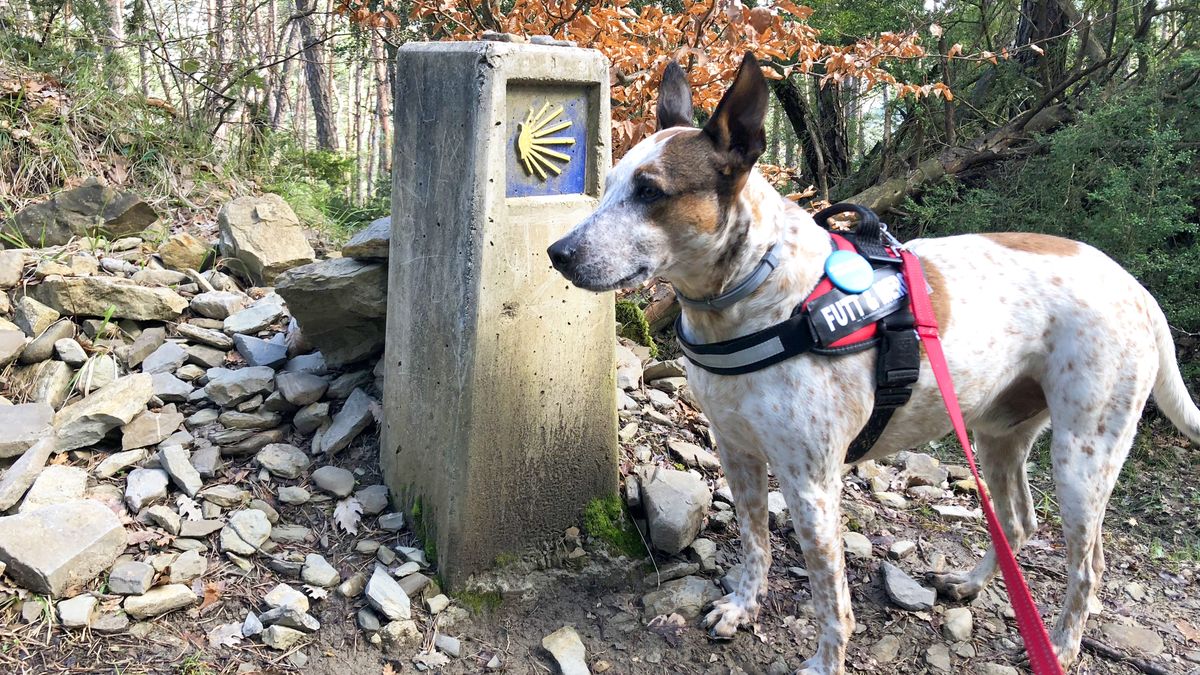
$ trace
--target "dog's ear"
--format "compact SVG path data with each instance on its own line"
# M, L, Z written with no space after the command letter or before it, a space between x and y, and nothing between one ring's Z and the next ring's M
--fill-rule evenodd
M714 113L704 128L704 132L712 139L718 150L726 153L735 169L748 170L765 149L766 140L764 123L768 107L768 95L767 84L760 67L752 53L746 52L735 80L723 97Z
M692 93L683 69L676 61L672 61L665 67L660 86L656 112L658 128L660 130L678 126L693 127L693 114Z

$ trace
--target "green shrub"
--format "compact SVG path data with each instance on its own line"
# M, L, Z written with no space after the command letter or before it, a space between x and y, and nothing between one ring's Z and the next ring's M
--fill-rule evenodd
M1196 212L1200 175L1195 148L1200 142L1200 105L1194 95L1177 97L1173 105L1163 105L1171 85L1162 81L1107 100L1089 99L1075 122L1042 140L1044 151L1026 160L1010 162L982 184L971 185L952 179L936 185L907 207L920 232L933 235L1020 230L1069 237L1096 246L1130 271L1158 300L1174 326L1190 332L1200 329L1200 305L1194 301L1200 288L1200 250Z

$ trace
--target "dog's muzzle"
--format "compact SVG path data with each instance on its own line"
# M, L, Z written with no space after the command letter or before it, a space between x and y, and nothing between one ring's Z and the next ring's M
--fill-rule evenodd
M554 269L565 275L571 270L575 263L577 250L576 243L573 237L568 236L559 240L550 246L547 251Z

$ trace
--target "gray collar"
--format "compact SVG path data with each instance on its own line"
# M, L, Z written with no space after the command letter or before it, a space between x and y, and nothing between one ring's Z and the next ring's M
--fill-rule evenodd
M719 295L701 299L688 298L676 289L676 295L682 304L695 309L715 311L726 309L755 291L767 278L778 265L778 252L781 244L777 241L766 253L752 272L726 292Z

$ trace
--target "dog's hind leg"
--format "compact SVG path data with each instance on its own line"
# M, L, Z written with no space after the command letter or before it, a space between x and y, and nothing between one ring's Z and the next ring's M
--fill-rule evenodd
M766 589L767 575L771 560L767 507L768 481L767 465L765 459L747 454L734 452L721 452L722 466L734 499L743 555L743 572L733 592L716 601L704 621L712 637L719 639L731 639L740 626L751 623L756 617L759 607L759 597ZM719 448L725 448L724 443L718 443Z
M1067 557L1067 587L1061 612L1051 636L1061 664L1066 668L1078 657L1082 635L1091 605L1096 599L1105 565L1102 540L1102 527L1107 503L1135 434L1140 410L1128 409L1121 411L1111 410L1099 425L1100 429L1112 428L1118 432L1116 436L1104 434L1077 435L1066 432L1055 435L1053 443L1053 472L1060 506Z
M1028 482L1026 465L1031 446L1046 425L1046 416L1042 415L1022 424L1005 435L975 434L974 441L982 471L998 517L1014 553L1019 551L1037 529L1036 514ZM996 550L993 543L973 570L968 573L956 572L929 575L929 580L943 597L958 601L973 599L984 589L997 572Z

